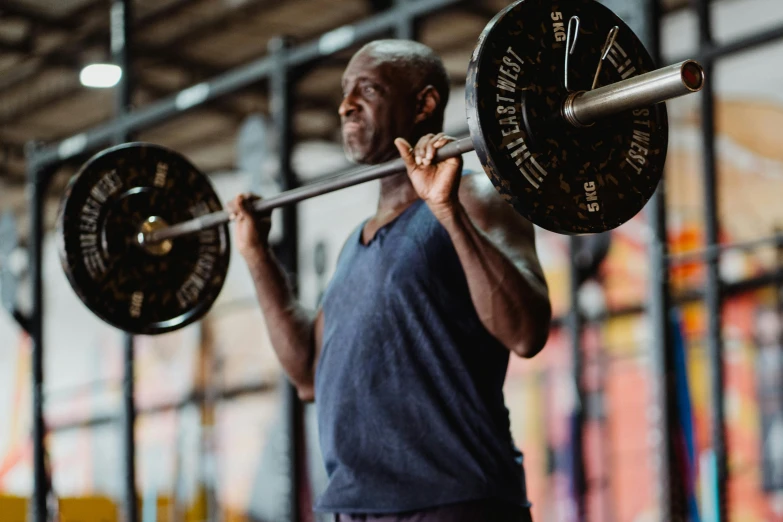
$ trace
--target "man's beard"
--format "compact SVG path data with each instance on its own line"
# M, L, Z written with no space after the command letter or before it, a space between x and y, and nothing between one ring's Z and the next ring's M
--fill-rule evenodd
M351 146L348 142L344 142L344 152L348 160L353 163L358 164L363 164L365 160L366 153L360 150L356 146Z
M375 137L373 132L365 128L360 134L352 134L349 139L344 137L344 151L348 159L353 162L359 164L367 164L371 162L372 153L375 147Z

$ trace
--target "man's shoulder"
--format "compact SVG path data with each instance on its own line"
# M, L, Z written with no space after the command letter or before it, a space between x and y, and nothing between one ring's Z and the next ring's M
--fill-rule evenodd
M460 182L459 195L460 201L469 213L491 211L493 215L499 210L498 206L503 205L500 210L506 210L505 206L510 210L511 206L506 203L495 187L492 182L483 172L472 171L464 172Z
M481 202L489 202L500 197L490 179L484 173L479 171L467 169L463 171L460 183L459 195L461 200L464 198Z
M482 172L464 173L460 183L459 196L460 201L470 217L478 226L488 232L492 230L502 230L507 233L529 235L533 233L532 224L515 210L500 194L490 179Z

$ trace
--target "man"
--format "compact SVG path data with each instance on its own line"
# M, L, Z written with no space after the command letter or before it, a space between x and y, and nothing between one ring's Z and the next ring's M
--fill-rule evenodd
M427 46L411 41L382 40L367 44L352 58L343 75L344 98L339 108L346 154L356 163L377 164L402 156L408 172L382 179L377 212L357 228L346 242L319 311L312 317L294 301L284 275L267 247L269 221L245 211L249 196L239 196L231 205L236 220L236 243L249 268L275 352L302 399L316 401L320 440L329 482L315 509L336 514L339 521L516 522L530 520L521 457L513 445L502 390L510 353L532 358L546 343L551 315L546 283L536 254L533 227L500 198L485 175L462 175L461 157L433 163L435 151L452 140L441 133L450 82L441 61Z

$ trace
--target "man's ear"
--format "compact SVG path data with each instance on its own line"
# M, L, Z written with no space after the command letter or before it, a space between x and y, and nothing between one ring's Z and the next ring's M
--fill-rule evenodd
M417 94L417 111L415 121L416 124L423 122L430 118L439 105L441 100L439 92L431 85L427 85Z

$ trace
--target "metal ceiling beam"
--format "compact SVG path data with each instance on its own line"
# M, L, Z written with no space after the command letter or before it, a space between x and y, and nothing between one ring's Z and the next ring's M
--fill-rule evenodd
M4 74L0 79L0 93L23 83L38 74L42 68L42 62L35 57L33 60L16 65Z
M139 32L144 29L152 26L158 23L168 21L173 17L178 15L184 8L191 8L204 2L204 0L175 0L164 6L139 17L134 23L134 31ZM105 32L108 36L108 28Z
M193 84L222 73L224 69L183 55L172 50L178 48L183 48L190 41L212 31L223 29L234 20L246 17L252 12L262 7L267 9L281 0L254 0L217 18L210 19L202 24L192 27L185 33L159 46L137 43L135 51L137 55L142 56L163 58L167 63L195 74L190 79ZM78 58L78 54L90 45L93 40L101 37L108 38L108 30L101 29L63 48L57 48L39 58L43 61L39 66L30 68L22 74L5 82L0 82L0 92L30 79L40 72L46 65L63 66L76 69L83 65ZM136 22L137 30L166 20L184 8L193 6L193 0L179 0L146 15ZM2 122L8 122L27 113L37 112L67 98L65 92L45 98L42 108L39 104L32 107L21 106L14 110L11 117L5 116L1 118ZM221 101L210 105L215 106L220 110L238 117L245 115L229 103ZM73 95L78 93L77 88L69 92Z
M6 186L23 184L25 180L25 173L23 168L14 170L13 166L18 165L24 161L24 146L18 143L14 143L7 140L0 136L0 176L6 184Z
M237 123L241 122L247 115L245 111L233 104L230 99L220 99L213 102L215 103L205 104L204 109L213 110L223 115L231 118ZM157 98L162 98L176 91L162 88L152 83L147 79L137 75L137 86L140 91L145 91Z
M756 33L741 37L729 42L718 43L714 42L706 45L698 53L697 58L703 61L712 61L732 55L753 50L758 47L778 41L783 39L783 24L779 24L768 29ZM670 63L678 63L675 60Z
M154 46L138 43L135 50L137 55L147 58L155 57L164 61L171 67L181 68L196 75L195 81L204 78L217 75L225 70L223 68L194 59L177 53L167 46ZM49 66L64 66L78 71L84 64L80 59L78 53L71 52L67 49L55 49L48 53L43 58Z
M184 48L187 44L191 43L195 40L199 40L217 32L225 32L226 26L235 22L246 18L257 10L262 8L266 9L281 4L283 0L246 0L244 4L232 10L228 10L217 16L200 22L190 26L188 30L177 36L168 40L159 46L148 46L146 53L142 46L137 51L154 57L159 49L164 48L170 50L176 48Z
M109 30L108 25L96 29L66 43L48 52L32 57L34 63L27 66L23 72L15 74L11 73L0 80L0 93L23 83L42 71L49 64L66 62L75 63L79 54L92 46L104 44L109 41ZM178 0L138 18L134 25L136 31L140 32L145 28L169 19L185 8L194 6L194 0ZM86 11L88 7L84 7L72 15L77 21ZM106 6L105 0L100 0L89 6L99 5ZM5 2L0 12L6 9Z
M34 100L29 104L21 103L15 106L12 111L4 113L0 112L0 125L9 124L22 117L36 114L83 92L85 88L74 80L72 87L50 92ZM194 83L215 75L223 71L213 66L206 66L200 62L196 62L184 57L176 57L170 54L170 58L175 62L177 67L196 74L190 80ZM238 120L244 118L246 114L229 100L217 100L208 107L229 115ZM178 90L165 89L151 82L141 74L137 74L139 86L143 88L158 98L168 95ZM57 64L69 67L77 67L76 63L67 60L67 56L57 56Z
M0 52L20 54L29 54L32 50L32 40L26 37L22 39L9 39L1 35L0 36Z
M64 27L65 22L61 19L57 18L18 2L14 0L4 0L2 6L0 6L0 12L4 17L19 18L28 21L46 28L50 30L71 30L77 28L74 26Z
M14 123L16 121L26 115L28 116L36 114L70 98L77 95L85 90L76 80L72 86L68 86L60 89L54 89L35 99L33 104L18 104L11 110L0 114L0 126Z
M224 72L226 68L207 63L187 56L173 50L167 46L153 46L138 43L135 52L146 60L152 59L150 65L158 65L163 61L167 67L183 69L193 74L193 81L195 82Z
M61 17L51 15L14 0L3 0L0 10L1 14L9 17L20 18L49 30L70 31L78 28L82 17L89 12L105 4L105 0L96 0L67 13Z
M368 3L372 11L376 13L381 12L389 8L393 5L393 0L367 0L367 4Z
M14 142L4 137L0 136L0 151L2 151L2 159L0 163L6 162L12 159L24 159L25 156L24 151L24 144Z
M35 100L33 105L18 105L12 111L0 114L0 126L9 124L26 115L31 116L47 110L84 92L85 88L76 82L71 87L55 90ZM233 104L230 99L219 99L205 105L202 109L215 111L230 118L239 124L247 115L245 111ZM172 91L156 86L143 77L138 77L137 82L140 89L148 92L157 97L163 97L169 95ZM22 156L23 150L19 149Z
M54 91L36 100L33 106L20 106L9 112L0 114L0 126L11 123L25 115L31 116L47 110L84 92L84 87L78 84L70 88ZM227 99L220 99L207 104L202 108L216 111L231 118L237 122L242 121L246 115L245 111L238 108ZM172 92L151 84L143 78L138 78L137 82L141 90L147 91L156 96L165 96Z
M73 11L61 19L50 17L24 6L13 0L5 0L0 8L0 14L22 18L34 24L33 28L29 29L25 38L24 47L18 50L24 54L31 54L34 50L36 37L38 33L38 28L42 27L49 30L71 31L79 27L82 22L82 18L90 11L100 6L105 6L105 0L97 0ZM19 85L33 77L41 71L46 64L46 54L38 56L33 56L31 60L16 67L0 78L0 92ZM61 48L59 47L51 52L61 53Z
M193 138L184 143L177 143L176 140L172 140L172 146L186 157L191 157L196 155L199 150L210 147L233 147L233 138L227 139L225 131L220 131L216 132L209 132ZM231 159L218 162L210 166L203 166L195 165L203 172L214 172L220 170L231 170L236 168L236 161L232 155ZM212 158L214 162L214 154Z

